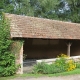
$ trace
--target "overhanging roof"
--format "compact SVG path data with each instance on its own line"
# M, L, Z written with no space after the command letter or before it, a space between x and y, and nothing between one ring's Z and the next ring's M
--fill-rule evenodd
M54 20L47 19L34 17L26 16L19 15L13 14L5 13L5 17L9 19L10 21L10 30L11 36L12 38L16 37L25 38L41 38L56 39L80 39L80 24L76 23L66 22Z

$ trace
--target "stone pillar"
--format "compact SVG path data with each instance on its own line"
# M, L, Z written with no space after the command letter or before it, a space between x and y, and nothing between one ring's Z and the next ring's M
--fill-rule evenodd
M16 64L21 66L19 68L19 70L18 68L17 74L23 74L23 44L20 50L20 52L16 61Z
M20 53L20 59L21 69L20 74L23 74L23 45L22 45Z
M70 41L67 45L67 56L71 57L70 56L70 50L71 44Z

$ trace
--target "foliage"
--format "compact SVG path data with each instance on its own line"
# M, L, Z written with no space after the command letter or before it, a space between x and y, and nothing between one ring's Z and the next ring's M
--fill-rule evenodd
M77 23L80 23L80 7L79 9L80 5L80 0L0 0L0 15L2 11L3 12L11 13L15 14L26 15L31 16L42 17L51 19L55 19L60 20L69 21Z
M12 40L10 38L9 25L8 21L3 19L5 18L3 17L1 17L0 24L0 76L7 76L15 74L16 70L15 59L14 53L13 55L10 50L10 46L12 42Z
M27 56L27 54L23 54L23 60L25 60Z
M76 68L76 64L73 59L67 59L70 57L64 54L61 54L57 57L60 58L56 60L56 65L57 63L60 68L61 66L62 71L70 71L75 69Z
M57 60L56 58L56 61L54 63L50 64L48 64L44 62L39 63L34 66L34 71L33 69L34 73L38 73L51 74L63 72L70 71L74 70L76 68L76 64L75 64L74 60L70 59L72 60L67 60L66 56L67 57L65 54L61 54ZM61 57L60 58L60 56L61 56Z
M20 51L24 41L21 39L20 40L16 39L14 40L13 38L13 42L10 47L11 53L15 54L16 65L17 67L17 71L21 66L21 64L19 63L17 63L17 60L20 59ZM24 58L24 53L23 55L23 60ZM25 57L26 57L26 56L25 55Z
M55 13L55 5L58 4L59 1L57 0L1 0L0 3L1 4L0 7L0 11L3 12L11 13L23 15L34 16L39 17L52 18L50 19L55 18L56 20L57 16Z
M51 65L44 63L46 62L43 62L39 63L34 66L33 73L42 73L46 74L57 73L58 69L55 65L56 64L51 64Z
M75 69L76 67L76 62L75 64L74 60L68 60L67 63L68 66L67 71L70 71Z
M60 59L56 59L55 64L58 69L59 67L59 71L57 72L62 72L66 71L67 66L66 61L66 59L62 57L58 58Z
M79 68L80 70L80 63L78 61L76 64L76 68Z
M43 72L45 65L48 65L43 62L40 63L36 64L34 67L33 72L36 73L43 73Z
M17 56L15 57L19 57L19 54L18 54L20 51L21 47L23 44L23 40L19 39L21 40L16 39L18 40L13 40L13 42L10 47L12 53L13 53Z
M60 57L64 58L68 58L70 57L66 55L62 53L58 55L57 58L62 58Z
M57 14L59 19L73 22L78 23L80 23L80 7L79 9L80 5L80 0L59 0L60 2L59 3L56 7L56 12Z

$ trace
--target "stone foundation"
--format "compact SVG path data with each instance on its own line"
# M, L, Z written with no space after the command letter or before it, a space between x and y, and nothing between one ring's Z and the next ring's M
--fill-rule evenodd
M47 64L51 64L57 59L59 58L53 58L51 59L46 59L36 60L36 63L46 62ZM80 60L80 56L72 56L69 58L67 59L72 59L76 62L79 62Z

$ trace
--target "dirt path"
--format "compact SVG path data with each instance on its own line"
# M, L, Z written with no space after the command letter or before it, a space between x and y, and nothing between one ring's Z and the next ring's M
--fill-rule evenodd
M22 78L10 79L13 80L80 80L80 75L71 75L69 76L65 76L53 77L45 77L33 78L28 77Z

